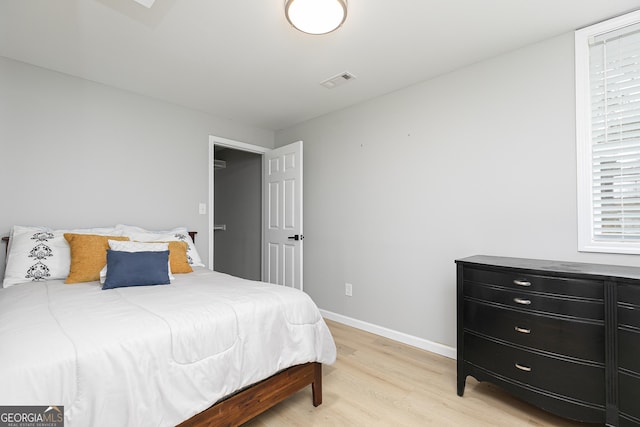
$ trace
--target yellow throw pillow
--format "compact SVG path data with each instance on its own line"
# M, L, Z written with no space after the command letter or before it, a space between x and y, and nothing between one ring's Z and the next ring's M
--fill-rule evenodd
M191 266L189 263L187 255L188 245L186 241L179 241L169 241L147 242L148 243L168 243L170 268L172 274L189 273L193 271Z
M125 241L130 239L128 237L118 236L108 236L88 234L81 234L65 233L64 238L69 242L71 259L69 275L65 281L68 284L96 281L100 280L100 272L106 264L106 251L109 249L108 240L116 240Z
M171 272L175 274L176 273L189 273L193 271L188 261L187 252L188 244L183 241L168 241L170 254L169 257Z

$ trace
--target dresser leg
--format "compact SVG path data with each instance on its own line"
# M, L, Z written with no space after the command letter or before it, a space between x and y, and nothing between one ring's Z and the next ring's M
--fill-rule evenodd
M465 380L463 377L462 379L458 379L457 384L457 392L458 396L463 396L465 385Z

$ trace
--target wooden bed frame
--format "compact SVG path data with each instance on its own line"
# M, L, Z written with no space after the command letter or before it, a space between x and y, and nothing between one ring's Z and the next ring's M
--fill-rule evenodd
M293 366L267 379L253 385L217 403L208 409L181 423L178 427L204 427L237 426L246 422L269 409L285 399L308 385L312 385L313 405L317 407L322 403L322 364L314 362Z
M178 425L178 427L227 427L238 426L248 421L269 409L310 384L312 388L312 403L316 407L322 404L322 364L317 362L310 362L288 368L268 378L227 397L207 409ZM8 247L9 237L5 236L1 238L5 246L5 254ZM189 232L193 241L197 232Z

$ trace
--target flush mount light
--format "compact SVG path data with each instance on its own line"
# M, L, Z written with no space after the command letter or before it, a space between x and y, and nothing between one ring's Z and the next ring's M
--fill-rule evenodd
M150 9L155 1L155 0L133 0L136 2Z
M346 18L347 12L347 0L285 0L285 14L288 20L294 27L303 32L316 35L329 33L340 27Z

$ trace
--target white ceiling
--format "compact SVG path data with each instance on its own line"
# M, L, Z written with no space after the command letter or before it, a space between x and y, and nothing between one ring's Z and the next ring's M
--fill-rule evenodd
M283 14L284 0L156 0L150 10L131 0L0 0L0 55L171 102L258 127L275 130L387 93L479 61L640 7L639 0L349 0L349 13L343 28L329 35L313 36L298 32L289 25ZM355 74L356 80L330 90L321 86L319 82L345 71Z

